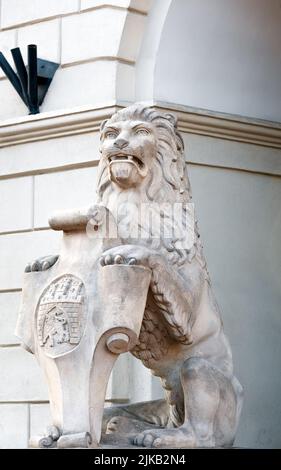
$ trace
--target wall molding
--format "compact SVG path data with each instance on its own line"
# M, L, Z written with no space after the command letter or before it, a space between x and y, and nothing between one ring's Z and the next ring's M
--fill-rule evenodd
M124 11L144 16L148 16L149 9L143 8L145 9L128 7L111 4L110 5L110 1L105 2L98 5L87 8L74 10L67 13L55 14L48 16L36 18L32 20L28 20L17 23L14 23L8 26L0 26L0 31L7 31L26 27L27 26L32 26L36 24L50 21L71 16L80 15L94 11L105 9Z
M281 123L272 122L268 121L227 114L206 110L183 106L172 105L164 103L156 103L156 107L160 108L167 112L175 112L178 117L178 127L181 132L196 134L241 142L275 148L281 148Z
M113 104L109 104L98 108L80 107L64 111L42 113L35 115L31 115L0 122L0 148L43 140L53 139L55 138L87 133L98 131L102 121L112 115L119 108Z
M27 143L86 133L97 132L102 121L110 117L113 113L122 108L125 104L110 103L95 108L83 106L63 111L51 112L11 119L0 122L0 148ZM274 148L281 148L281 124L273 122L241 117L192 108L179 106L163 103L154 103L155 107L164 112L174 112L178 117L178 128L182 132L195 134Z

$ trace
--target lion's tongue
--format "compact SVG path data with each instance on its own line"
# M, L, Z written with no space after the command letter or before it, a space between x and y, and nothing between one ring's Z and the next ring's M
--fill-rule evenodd
M129 180L135 170L134 166L130 163L124 162L117 162L111 165L111 173L115 180L120 181L124 181Z

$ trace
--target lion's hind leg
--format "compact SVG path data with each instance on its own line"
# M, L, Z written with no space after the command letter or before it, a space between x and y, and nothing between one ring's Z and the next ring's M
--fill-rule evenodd
M137 435L134 441L136 445L147 447L179 447L183 448L208 447L227 447L232 445L234 440L237 424L237 395L232 383L222 372L205 359L196 357L186 360L183 365L181 371L181 382L183 390L184 398L185 417L184 422L181 426L171 429L153 429L147 430Z
M208 361L202 358L195 357L187 360L182 367L181 375L181 379L185 400L185 423L188 423L194 433L198 447L215 447L231 446L234 441L237 424L237 408L239 404L237 394L230 379L224 375L221 371Z
M136 404L115 406L104 409L103 422L103 432L107 434L117 432L123 434L135 434L140 433L147 429L158 429L167 425L169 417L169 407L164 399L137 403Z

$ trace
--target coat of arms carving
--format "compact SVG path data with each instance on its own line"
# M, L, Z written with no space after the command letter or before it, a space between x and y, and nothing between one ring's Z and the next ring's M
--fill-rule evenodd
M83 332L85 320L84 305L85 290L83 282L75 276L67 274L61 277L50 284L43 294L38 304L37 327L37 332L39 344L46 354L52 357L56 357L72 351L79 343Z

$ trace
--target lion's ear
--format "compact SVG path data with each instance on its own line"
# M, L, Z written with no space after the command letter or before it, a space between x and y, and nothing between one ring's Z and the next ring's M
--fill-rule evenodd
M102 121L100 127L100 132L102 132L105 126L108 121L108 119L106 119Z
M164 115L166 119L168 119L171 124L176 128L177 126L177 120L178 122L177 116L173 115L175 114L169 113L165 113L165 115Z

